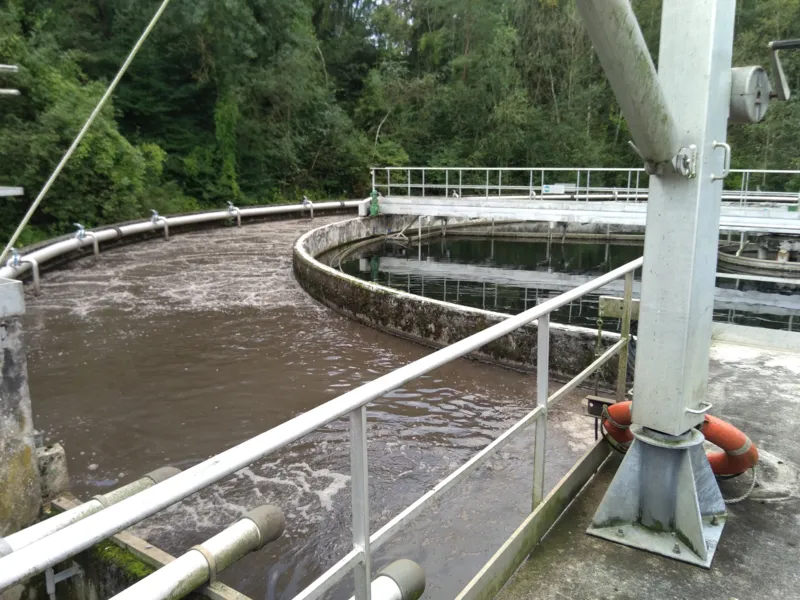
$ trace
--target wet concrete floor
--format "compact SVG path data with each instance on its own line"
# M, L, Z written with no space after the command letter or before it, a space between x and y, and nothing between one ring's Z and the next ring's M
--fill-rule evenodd
M710 570L589 536L585 532L620 462L616 454L600 469L497 598L501 600L690 600L747 600L765 598L800 600L800 471L800 417L799 396L800 353L720 342L712 345L708 400L714 405L712 412L744 431L760 450L756 486L745 500L727 505L728 518ZM719 483L724 498L737 499L746 495L753 481L751 472Z
M73 492L85 499L125 483L167 463L184 469L430 351L351 322L308 299L291 275L291 245L303 231L343 217L323 217L314 221L294 220L192 233L115 249L43 276L41 297L28 296L27 335L30 379L36 426L50 442L62 441L68 453ZM176 555L209 537L252 507L269 501L282 507L289 521L282 540L243 560L225 573L222 580L254 598L290 599L350 550L349 447L347 421L342 419L138 525L136 531ZM369 406L369 446L372 532L381 526L533 407L535 380L531 376L462 360L436 371ZM398 557L419 561L429 577L426 598L453 597L526 515L530 505L532 430L508 447L378 552L374 559L375 569ZM592 421L580 415L574 400L551 412L548 436L547 483L551 487L593 441ZM349 597L349 578L330 597Z

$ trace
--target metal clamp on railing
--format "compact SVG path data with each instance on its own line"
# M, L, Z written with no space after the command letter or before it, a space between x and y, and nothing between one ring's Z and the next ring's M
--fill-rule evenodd
M241 228L241 214L239 209L230 201L227 202L228 208L228 213L236 217L237 221L237 226Z
M99 243L96 236L93 232L89 231L87 232L82 224L78 223L73 224L77 229L75 238L82 243L87 238L91 239L93 244L93 248L94 256L97 257L99 256Z
M257 550L280 537L285 529L285 519L281 509L271 505L262 505L248 512L243 518L200 545L194 547L177 559L113 597L113 600L138 600L144 598L151 600L164 600L182 598L205 583L215 581L218 573L231 565L249 553Z
M19 252L16 248L11 248L10 250L12 254L11 258L6 262L6 266L10 268L19 269L22 264L30 264L32 269L34 291L35 295L39 295L41 293L40 284L40 272L38 260L31 256L21 256Z
M309 208L310 212L310 220L312 220L313 222L314 216L314 210L313 203L308 197L304 195L303 198L302 203L303 207L305 207Z
M169 466L165 466L151 472L139 479L106 494L95 496L89 501L64 512L60 513L20 531L10 535L5 540L12 551L16 551L44 538L84 518L134 495L179 473L180 469ZM2 556L2 550L0 546L0 556Z
M11 248L10 251L12 255L6 262L6 267L18 269L21 264L21 257L19 251L15 248Z
M165 237L165 241L169 239L169 229L168 222L166 218L159 215L157 211L151 208L152 217L151 215L151 222L155 224L163 223Z

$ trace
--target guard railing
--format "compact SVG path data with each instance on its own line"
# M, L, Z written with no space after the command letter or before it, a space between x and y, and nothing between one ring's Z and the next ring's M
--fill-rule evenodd
M494 197L507 196L546 197L552 199L594 200L634 202L647 201L649 176L643 168L567 167L506 168L452 167L372 167L371 172L372 187L387 196L474 196ZM800 188L800 170L732 169L724 182L723 201L744 203L758 202L798 203Z
M594 373L618 354L617 396L624 399L634 272L643 265L640 258L606 274L374 380L294 418L172 477L0 558L0 591L43 571L251 464L262 459L341 417L349 417L350 439L353 549L299 594L295 598L306 600L319 598L349 573L354 572L355 599L362 600L371 598L372 552L384 544L434 501L468 476L505 445L529 427L535 425L534 465L531 506L537 507L544 499L545 447L548 409L582 384ZM368 486L369 476L367 456L367 404L404 385L507 334L537 321L535 407L491 443L375 532L371 532ZM620 338L582 371L553 394L549 396L550 313L620 278L625 280L623 325Z

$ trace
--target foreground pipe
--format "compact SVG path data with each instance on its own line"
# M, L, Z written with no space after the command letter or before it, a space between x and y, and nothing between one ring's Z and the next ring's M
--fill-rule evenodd
M371 584L371 599L376 600L418 600L422 595L425 589L426 581L423 569L416 562L406 559L401 559L392 563L380 571Z
M677 153L681 146L677 129L665 95L657 76L655 67L630 4L630 0L576 0L577 7L627 122L641 156L646 162L659 163L671 160Z
M174 561L115 596L111 600L169 600L182 598L208 581L215 581L218 573L248 554L279 538L285 529L285 520L282 511L277 507L269 505L262 505L250 511L240 520L200 545L196 546Z
M6 543L12 551L16 551L44 538L86 517L136 494L179 473L179 468L167 466L155 470L135 481L103 495L97 495L87 502L22 530L5 538ZM2 544L0 544L0 556L3 556L2 549Z

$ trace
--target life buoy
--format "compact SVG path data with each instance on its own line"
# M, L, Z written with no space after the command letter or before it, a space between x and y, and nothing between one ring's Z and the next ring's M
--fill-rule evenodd
M714 416L706 415L700 429L708 441L720 447L722 452L708 452L707 456L713 472L717 475L737 475L753 467L758 462L758 450L749 438L742 432L732 425ZM631 400L610 405L607 409L603 425L609 437L617 444L626 448L634 438L629 428L631 421Z

